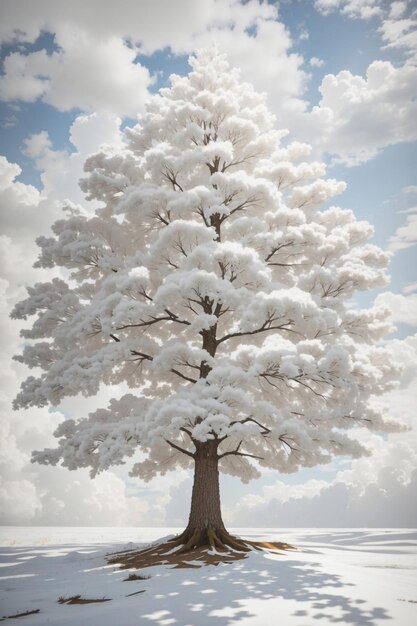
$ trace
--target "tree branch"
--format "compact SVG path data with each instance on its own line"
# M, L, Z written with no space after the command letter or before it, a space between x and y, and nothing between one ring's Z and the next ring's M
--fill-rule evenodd
M141 361L146 360L152 361L154 359L151 356L141 352L139 352L135 350L131 350L132 357L133 356L137 356L141 357Z
M185 380L192 383L196 383L197 381L197 380L187 376L183 374L179 371L173 368L170 371Z
M167 309L164 309L168 316L164 317L153 317L149 320L145 322L145 321L135 324L127 324L116 328L116 330L123 330L129 328L136 328L147 327L159 322L164 321L169 321L174 322L185 325L191 325L187 320L181 320L178 316Z
M239 452L239 450L243 442L244 441L240 441L236 449L234 450L225 452L218 456L219 460L227 456L229 456L234 455L232 456L248 457L260 460L263 460L263 457L258 456L247 453Z
M179 430L187 434L190 438L191 440L192 438L191 432L188 429L184 427L180 427Z
M184 454L194 459L195 457L195 455L191 452L183 448L167 439L164 440L171 446L171 447Z
M229 451L222 454L217 458L220 460L227 456L232 456L230 455L241 457L247 457L259 460L264 460L264 457L258 456L252 454L233 451Z
M275 248L273 248L271 252L267 256L265 259L265 262L269 261L272 256L277 252L283 248L292 246L293 244L294 246L294 240L291 240L291 241L284 243L283 243L279 245Z
M232 338L237 337L248 336L258 334L264 332L275 330L283 330L297 334L301 335L296 331L287 327L288 323L277 326L270 326L266 323L261 327L255 330L251 331L242 331L228 334L217 340L217 345L218 345Z
M271 433L271 430L253 418L252 417L248 417L243 420L237 420L230 423L230 426L234 426L233 425L238 423L243 424L248 422L252 422L254 423L264 430L264 432L260 434L267 434Z

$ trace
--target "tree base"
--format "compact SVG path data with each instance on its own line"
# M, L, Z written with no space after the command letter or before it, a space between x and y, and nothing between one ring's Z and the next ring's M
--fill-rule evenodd
M191 529L187 528L182 534L166 542L150 546L140 550L130 550L113 554L108 559L109 564L117 565L122 569L139 569L159 565L168 565L174 568L195 567L200 567L204 565L226 563L246 558L252 550L280 553L284 550L296 549L289 544L278 542L262 542L246 540L232 536L224 529Z

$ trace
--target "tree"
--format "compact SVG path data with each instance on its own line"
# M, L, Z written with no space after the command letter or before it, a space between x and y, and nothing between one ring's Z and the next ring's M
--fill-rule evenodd
M215 49L206 49L191 58L192 71L187 77L171 76L171 85L150 100L138 126L126 130L124 149L108 147L87 159L81 188L100 205L92 217L82 209L71 207L69 215L53 224L53 236L36 240L42 251L36 266L61 269L61 277L28 289L29 297L16 306L11 316L21 319L37 314L33 327L21 333L28 342L18 360L42 371L38 377L28 377L15 401L15 408L58 404L65 396L98 394L100 385L126 383L133 391L79 421L67 419L57 428L58 448L34 452L32 460L47 464L61 463L69 469L90 467L92 476L140 452L143 456L132 467L131 475L148 479L179 466L195 469L189 525L177 541L185 550L200 545L244 547L227 533L222 520L219 490L219 469L247 481L258 476L263 466L286 473L328 462L336 455L356 457L369 453L363 440L364 429L388 431L396 428L376 399L392 384L394 369L379 342L389 328L382 310L353 308L352 293L386 285L387 254L368 242L374 230L367 222L357 221L351 211L332 206L319 211L319 207L345 188L344 183L324 178L324 164L299 160L310 152L308 146L296 142L281 146L285 132L274 130L275 121L264 102Z

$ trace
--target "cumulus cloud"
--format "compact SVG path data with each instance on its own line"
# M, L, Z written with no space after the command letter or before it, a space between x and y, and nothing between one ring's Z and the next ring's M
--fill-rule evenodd
M417 522L417 510L410 503L414 498L413 494L417 486L417 443L395 440L388 442L378 437L374 437L373 445L374 453L372 457L353 461L351 469L337 472L333 480L312 479L303 483L291 484L279 480L271 485L262 487L259 491L247 494L231 507L227 508L225 516L229 524L237 526L324 527L386 526L413 527Z
M85 111L108 111L122 115L133 116L142 110L152 79L147 69L138 62L137 53L148 55L168 47L176 54L189 54L197 47L216 40L230 53L232 62L237 58L245 69L248 78L259 78L265 87L271 85L271 76L280 76L278 95L298 96L305 76L300 67L303 60L298 55L287 53L292 44L289 34L278 20L275 6L256 0L243 4L238 0L204 0L198 3L185 0L174 3L164 0L148 3L126 0L122 11L118 5L96 2L83 3L77 0L70 7L45 0L38 3L36 8L18 0L5 8L5 19L0 31L0 37L7 41L34 41L42 31L54 33L54 39L57 49L49 54L44 50L29 53L14 52L5 58L4 75L0 80L0 96L5 100L19 99L31 102L39 98L63 111L79 108ZM267 56L269 63L262 62Z
M148 88L153 82L148 70L143 66L134 62L137 54L120 39L111 37L103 41L94 39L81 30L74 31L60 32L60 49L50 54L44 50L27 54L15 52L6 57L4 64L4 75L0 80L0 98L4 100L13 100L34 101L40 98L61 111L68 111L77 108L87 111L106 111L134 116L143 109L143 105L148 95Z
M248 32L244 27L237 27L232 30L225 28L212 29L201 34L195 38L195 46L202 47L209 45L215 41L227 55L231 65L240 68L243 80L252 83L257 91L266 93L271 110L276 114L279 125L283 126L291 125L293 111L301 111L305 107L301 98L306 86L307 74L302 70L303 56L291 51L293 44L290 34L286 27L280 22L271 20L258 20L255 32Z
M367 19L381 15L383 11L380 0L315 0L314 5L316 9L325 15L339 9L344 14L352 18L356 18Z
M75 0L70 4L56 3L55 0L38 0L36 6L23 0L16 0L3 6L3 21L0 27L0 40L11 42L15 41L34 42L42 32L53 32L86 30L94 37L105 40L112 36L123 38L137 45L144 54L149 54L168 46L175 52L190 52L190 37L212 27L230 26L249 27L261 19L269 19L276 17L276 8L260 0L256 0L243 4L238 0L201 0L197 3L193 0L178 0L174 3L170 0L154 0L150 3L146 0L122 0L118 3L104 3L100 0L91 0L87 3L82 0ZM61 39L57 39L58 46Z
M259 0L244 3L237 0L204 0L200 2L157 0L149 4L143 1L125 0L121 11L119 6L94 0L88 3L77 0L69 5L58 4L49 0L40 0L35 7L19 0L4 7L5 19L0 29L0 37L5 41L34 42L42 31L54 34L55 50L16 51L6 56L0 89L3 99L35 100L40 98L62 111L78 108L86 112L108 112L121 116L133 116L142 110L153 80L148 70L138 62L138 53L146 56L169 47L175 55L190 54L194 49L216 42L228 54L231 64L241 68L243 79L253 83L257 91L267 91L269 104L276 114L280 125L288 128L298 139L314 143L317 152L327 152L337 161L353 165L374 157L385 146L416 139L417 131L414 122L417 104L413 95L417 69L411 66L395 67L388 62L376 61L370 65L365 78L345 71L325 76L320 89L322 98L311 111L304 97L309 76L303 69L304 58L293 50L294 42L288 30L279 20L276 6ZM324 13L337 9L350 16L367 17L381 13L382 35L387 45L399 45L399 27L409 43L408 20L388 18L375 0L317 0L316 7ZM313 56L308 63L312 67L322 67L323 60ZM392 10L398 16L401 7Z
M325 15L337 11L351 18L369 19L376 18L383 49L393 49L404 52L408 58L406 63L401 66L378 60L370 64L365 77L355 75L347 71L325 77L320 88L322 98L318 106L300 120L302 125L309 118L310 126L318 131L314 137L312 133L310 141L317 141L325 151L334 156L335 161L350 165L355 165L370 159L387 146L402 142L414 141L417 136L417 127L413 121L416 117L417 107L415 92L417 81L417 19L412 10L412 3L397 1L387 4L379 0L315 0L315 8ZM304 129L308 131L307 123Z
M324 60L314 56L310 58L309 63L312 67L316 67L318 68L322 67L325 63L325 61Z
M45 203L41 193L34 186L24 184L16 180L21 172L21 168L17 164L11 163L4 157L0 155L0 211L2 227L2 235L0 235L0 250L1 268L0 273L4 279L10 280L14 288L34 276L31 265L36 258L36 246L33 239L49 228L51 221L56 214L56 208L54 203Z
M263 503L256 501L253 506L241 504L230 516L230 523L244 527L338 527L342 528L359 527L381 527L381 522L387 527L414 527L417 522L414 501L414 494L417 487L417 470L412 476L408 484L399 484L395 477L388 470L384 470L383 488L371 483L359 497L344 483L331 484L319 493L310 498L294 498L286 502L282 502L275 498ZM287 484L287 492L293 488Z
M415 58L417 51L417 21L412 3L401 0L385 3L380 0L315 0L314 5L319 12L325 15L338 11L350 18L367 20L371 18L377 18L379 25L378 29L385 44L385 48L393 48L400 49Z
M83 169L86 158L93 152L97 151L100 146L109 144L118 146L122 144L122 136L120 130L121 119L113 114L101 112L88 115L79 115L70 127L69 139L74 149L72 152L64 150L54 150L49 134L45 131L29 136L23 143L23 152L34 160L34 165L41 173L42 186L42 196L49 204L55 201L62 203L65 199L75 204L83 202L87 209L92 203L85 203L85 198L79 187L78 181L84 174Z
M84 195L79 188L78 181L83 175L83 168L86 158L102 144L121 144L120 118L110 113L95 113L78 116L70 128L70 140L74 148L73 152L55 150L47 131L29 136L23 143L23 152L32 159L36 168L41 172L42 190L40 191L33 186L16 181L21 172L19 165L9 162L4 156L0 156L0 206L3 238L1 248L3 252L7 237L14 252L5 257L13 259L13 254L19 254L18 249L32 263L36 260L37 248L34 242L36 237L41 234L48 234L49 228L54 221L62 216L62 205L66 199L75 204L84 202ZM32 271L29 263L26 279L28 281ZM12 259L11 263L15 268L19 266Z
M415 208L409 209L405 212L409 214L406 219L406 223L398 228L393 236L390 237L389 244L389 250L394 252L414 246L417 242L417 207Z
M417 282L415 282L407 285L403 290L404 294L409 294L414 292L417 291Z
M415 99L415 86L417 79L417 68L409 65L396 68L389 61L374 61L369 65L365 77L353 74L346 69L335 75L329 74L324 77L320 87L322 97L318 105L305 117L310 123L303 125L303 132L317 145L334 156L337 161L350 165L358 164L374 156L385 146L417 139L417 128L415 122L417 115L417 103Z
M402 193L411 194L417 194L417 185L411 185L409 186L403 187L401 190Z
M390 7L389 16L390 18L397 19L399 18L406 12L407 8L407 2L403 1L397 1L399 0L392 2Z
M400 19L393 19L389 18L384 20L379 28L386 49L397 49L402 50L415 61L417 53L417 19L412 16L411 17Z
M385 293L378 295L375 301L375 306L381 306L388 309L390 312L389 320L395 323L398 322L414 326L417 326L417 294L411 294L407 295L397 294L390 292L385 292Z

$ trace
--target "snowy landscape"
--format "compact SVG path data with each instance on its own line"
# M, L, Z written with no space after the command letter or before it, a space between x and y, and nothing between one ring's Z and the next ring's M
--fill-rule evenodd
M3 527L1 531L1 573L2 605L0 617L38 610L20 619L29 626L86 624L93 626L135 625L222 626L265 626L276 622L283 626L305 626L333 624L367 626L410 626L417 621L417 531L404 529L238 529L235 534L252 539L286 541L297 548L280 554L252 552L244 560L212 566L177 568L162 566L131 572L106 565L106 555L175 534L178 529L154 528L79 528ZM108 601L83 604L58 603L75 596ZM126 581L131 573L150 578Z
M417 9L410 0L205 0L103 1L0 0L0 217L1 367L0 410L0 622L15 619L31 625L142 626L330 626L414 626L417 622L417 437L415 404L417 384L417 177Z

